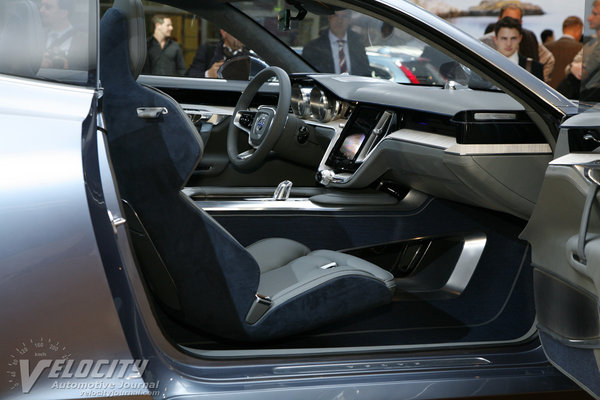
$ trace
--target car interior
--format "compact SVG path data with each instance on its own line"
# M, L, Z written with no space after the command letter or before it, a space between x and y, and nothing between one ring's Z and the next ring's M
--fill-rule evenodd
M228 2L212 2L201 10L188 10L210 19L228 12L228 30L246 39L269 65L248 82L139 75L144 65L147 34L143 6L139 0L116 0L100 22L100 75L103 87L102 106L111 158L127 218L130 239L155 317L167 339L192 354L232 355L240 351L323 349L346 351L369 348L442 347L520 342L530 339L535 329L530 247L519 236L533 210L554 145L545 126L523 104L489 84L483 91L452 81L442 85L404 85L392 81L359 76L309 73L305 61L267 31L243 35L257 24ZM311 10L328 15L337 7L320 2Z

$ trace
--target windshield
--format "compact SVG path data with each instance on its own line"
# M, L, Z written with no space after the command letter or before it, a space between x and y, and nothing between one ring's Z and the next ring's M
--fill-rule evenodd
M233 3L236 7L251 17L294 50L318 72L333 73L346 73L354 75L369 76L404 83L432 85L444 85L446 80L434 63L436 54L428 54L430 49L421 41L387 23L354 11L346 10L334 10L330 8L316 9L312 12L308 10L302 19L297 19L305 10L292 7L286 10L278 8L275 2L264 0L239 2ZM290 13L289 26L283 26L278 22L286 12Z
M334 9L322 3L311 3L311 8L306 10L301 6L297 7L286 3L285 8L280 7L281 2L272 0L234 2L232 4L244 13L248 15L297 53L318 72L331 73L345 73L384 79L405 84L428 85L444 85L451 80L467 85L470 71L446 55L403 30L384 21L354 11L342 9Z
M144 1L148 51L143 74L220 79L249 80L268 65L280 65L290 73L312 73L316 72L357 75L411 85L468 87L475 89L497 90L494 86L448 55L426 43L398 26L353 10L336 8L322 2L303 2L272 0L236 1L227 4L219 2L185 10L150 1ZM298 57L305 61L299 63Z

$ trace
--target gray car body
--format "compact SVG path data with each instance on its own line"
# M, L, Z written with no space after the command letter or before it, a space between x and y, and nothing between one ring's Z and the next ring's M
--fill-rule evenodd
M31 362L31 371L36 360L68 357L74 359L132 359L131 354L125 338L107 280L88 206L87 186L82 156L82 127L95 101L95 90L0 76L0 104L2 187L0 211L2 246L0 251L1 267L0 275L2 307L0 311L3 338L0 349L9 379L20 367L9 365L17 357L40 352ZM79 390L52 390L47 383L39 381L26 396L31 398L60 399L66 396L79 397ZM2 379L0 385L0 397L17 398L25 394L8 379ZM58 342L59 348L47 349Z

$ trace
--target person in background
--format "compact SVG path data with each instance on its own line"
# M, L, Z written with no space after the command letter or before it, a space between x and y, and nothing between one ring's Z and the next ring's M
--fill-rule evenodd
M583 45L580 41L583 31L583 22L578 16L569 16L564 21L562 27L563 36L554 42L550 43L546 46L553 54L555 58L555 65L551 81L550 80L549 85L556 89L565 77L565 68L572 62L574 58L581 49Z
M46 30L46 49L42 61L42 68L71 69L84 68L84 64L87 60L87 36L81 31L76 29L71 23L71 19L74 13L75 5L75 0L42 0L40 4L40 15L43 25Z
M520 54L525 57L530 58L543 64L544 82L550 82L554 67L555 61L553 54L542 44L538 42L535 35L532 31L522 28L523 38L520 44ZM523 10L519 4L515 3L510 3L503 6L500 11L499 20L508 17L516 18L522 26ZM479 39L490 46L495 49L494 36L494 24L490 24L492 30Z
M330 27L326 30L317 38L307 43L302 52L302 56L320 72L341 73L366 76L370 76L370 69L368 60L364 46L359 35L348 29L350 24L351 16L349 10L341 10L336 12L328 17Z
M600 97L600 45L598 47L600 31L600 0L594 0L590 14L587 19L590 30L595 31L595 36L585 43L582 48L575 56L572 62L566 67L565 72L566 76L560 83L557 90L568 98L574 99L599 101Z
M386 22L382 22L379 30L375 30L370 38L370 45L383 46L393 47L397 46L401 46L406 44L413 39L412 35L408 34L405 32L396 28L390 24Z
M543 45L547 47L548 44L553 42L554 40L555 42L554 32L550 29L545 29L540 35L541 41Z
M186 74L191 77L198 77L217 78L219 69L223 64L227 60L234 57L241 56L250 54L248 50L243 43L224 30L220 28L221 41L215 45L205 44L198 47L192 63Z
M151 19L154 26L154 34L147 39L147 52L146 63L142 72L155 75L168 75L173 76L185 74L186 68L181 48L178 43L171 38L173 27L171 19L167 16L158 14Z
M519 53L519 48L523 37L521 25L517 19L509 17L505 17L496 23L494 40L498 51L514 63L517 64L526 69L536 77L543 80L543 68L541 64L531 58L526 57Z

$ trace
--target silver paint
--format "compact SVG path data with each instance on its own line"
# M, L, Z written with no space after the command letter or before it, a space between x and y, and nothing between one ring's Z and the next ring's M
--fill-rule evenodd
M54 359L66 356L71 360L96 359L131 359L105 275L89 213L82 161L82 124L92 105L94 94L92 90L0 76L0 218L0 303L0 324L2 331L0 346L0 363L5 366L14 359L31 357L31 370L40 358ZM29 398L60 399L85 397L80 390L51 389L52 381L40 378L26 396L19 387L11 388L3 368L0 380L0 397L4 399ZM60 345L53 350L35 355L34 343ZM19 354L26 346L28 350L24 356ZM94 381L89 378L77 382Z

